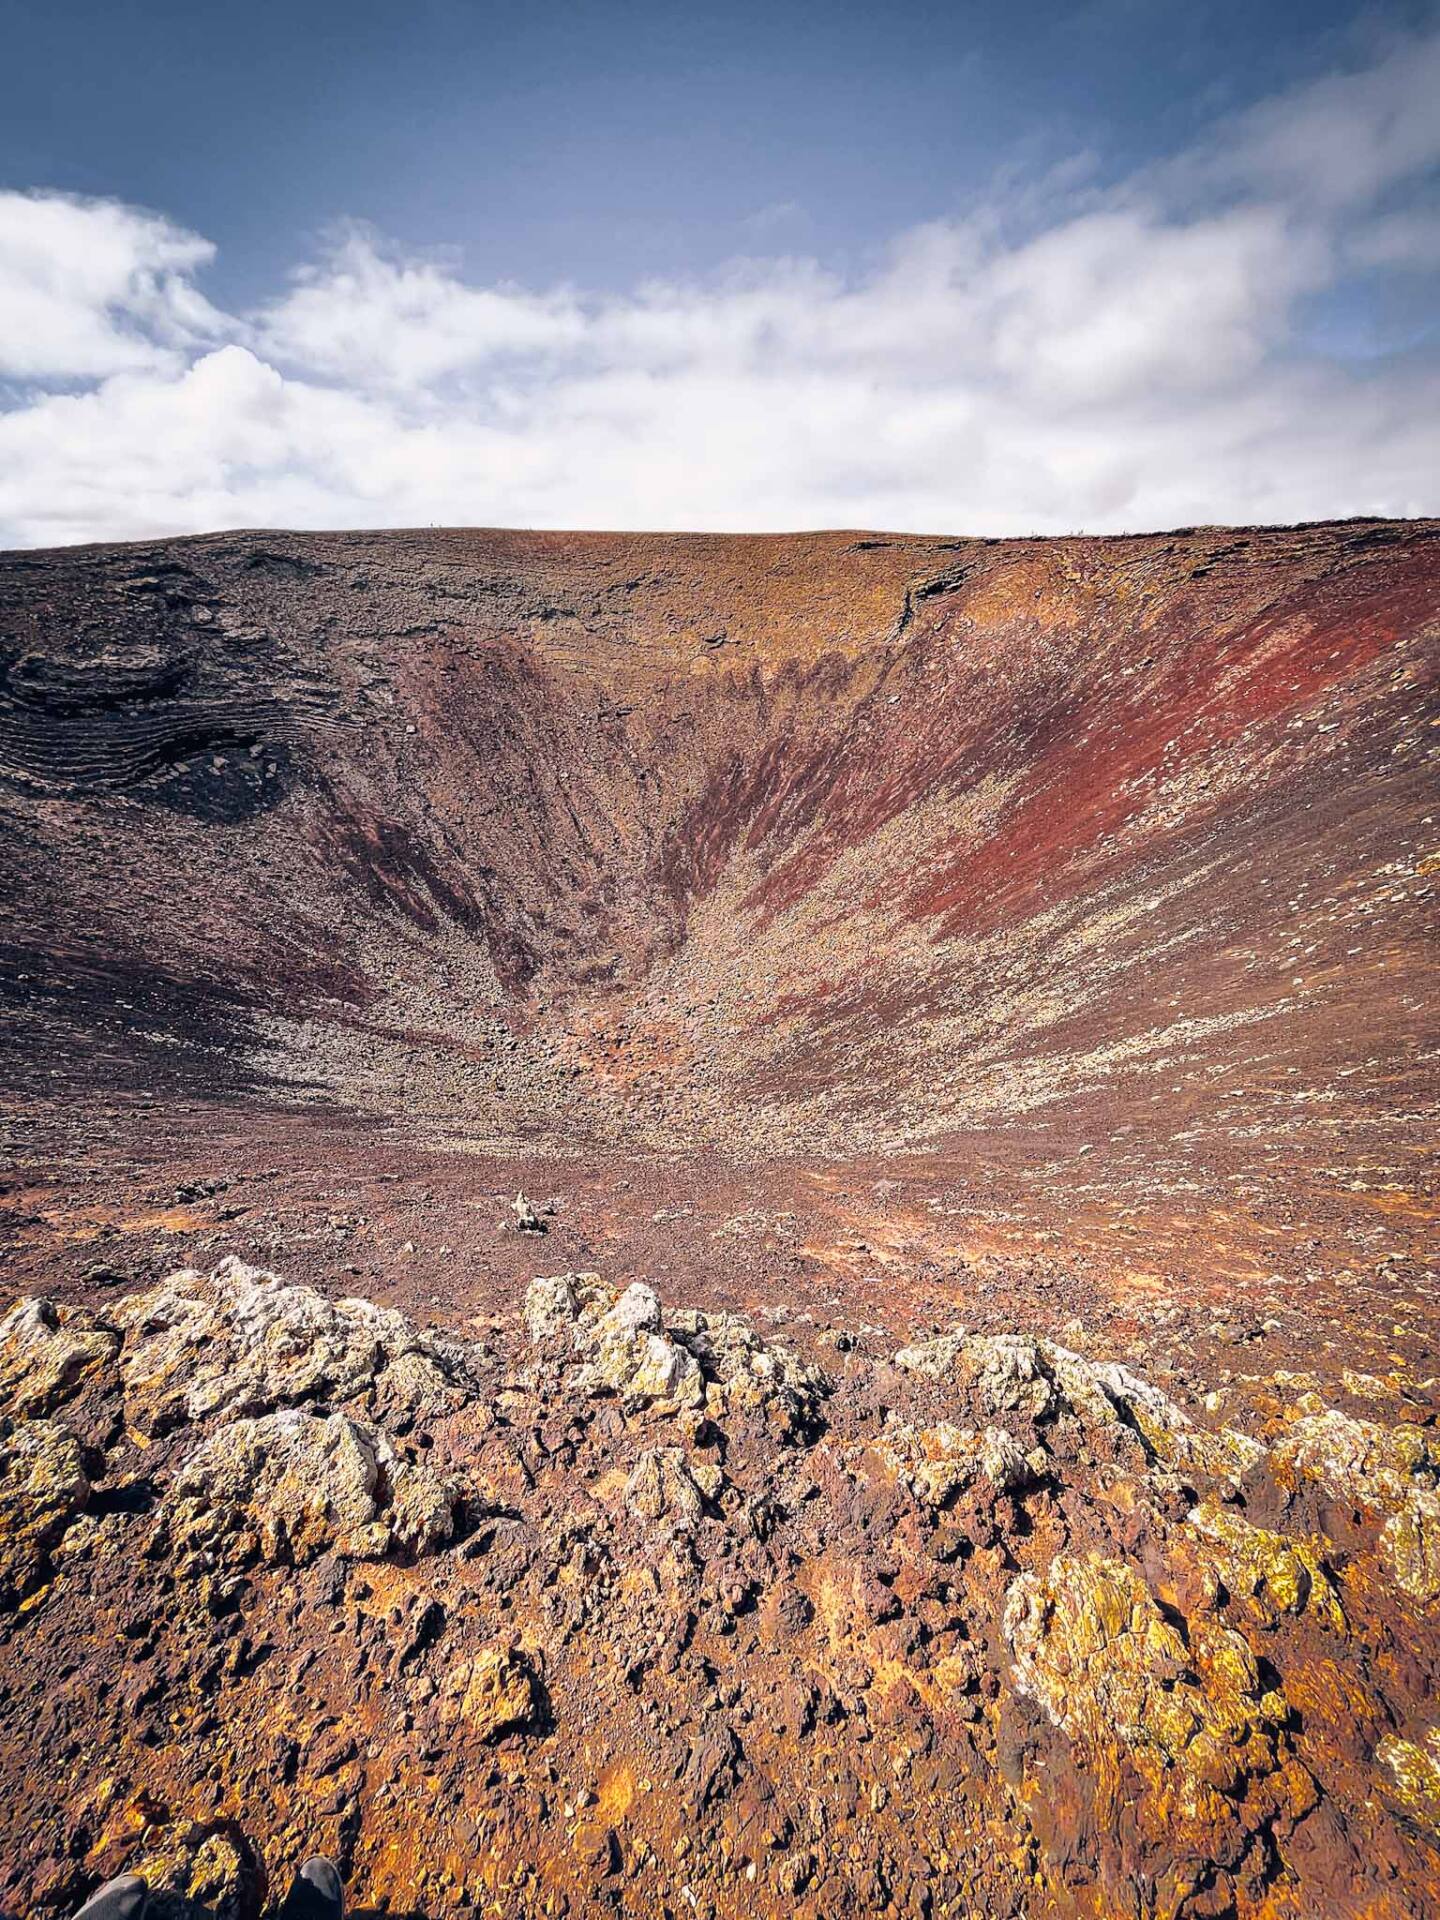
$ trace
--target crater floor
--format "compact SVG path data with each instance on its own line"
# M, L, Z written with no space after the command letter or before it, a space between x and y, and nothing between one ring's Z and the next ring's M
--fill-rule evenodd
M1358 523L1096 540L267 533L0 556L0 1067L7 1085L3 1209L9 1313L0 1335L0 1901L59 1916L107 1873L140 1864L176 1909L248 1914L307 1852L336 1855L356 1906L406 1912L1424 1917L1440 1872L1440 1391L1428 1155L1434 1132L1434 701L1440 550L1435 523Z

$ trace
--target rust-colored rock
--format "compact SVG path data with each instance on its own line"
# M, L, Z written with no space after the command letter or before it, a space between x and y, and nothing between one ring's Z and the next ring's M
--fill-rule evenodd
M529 1663L510 1649L490 1647L450 1669L439 1685L439 1716L451 1740L470 1738L489 1743L508 1733L528 1730L538 1722L541 1695Z

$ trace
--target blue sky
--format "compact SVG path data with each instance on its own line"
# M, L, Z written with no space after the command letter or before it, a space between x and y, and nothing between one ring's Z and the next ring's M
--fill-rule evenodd
M1364 45L1377 20L1423 19L1420 7L1360 16L1352 4L1227 0L1100 0L1035 4L774 0L691 5L681 0L396 0L252 0L244 7L198 0L31 0L3 7L7 59L0 74L0 176L8 186L58 188L151 206L220 243L212 296L254 299L336 220L363 218L410 247L456 247L478 277L619 289L646 275L706 270L736 253L806 251L829 263L857 262L901 228L962 212L1001 169L1037 170L1085 153L1110 178L1182 146L1214 116L1320 72Z
M0 109L0 538L19 544L281 519L309 525L425 520L700 526L878 524L995 532L1435 507L1436 447L1415 417L1435 391L1439 135L1427 137L1424 85L1440 49L1437 8L1097 0L1085 5L630 3L206 5L205 0L53 0L44 8L4 1Z

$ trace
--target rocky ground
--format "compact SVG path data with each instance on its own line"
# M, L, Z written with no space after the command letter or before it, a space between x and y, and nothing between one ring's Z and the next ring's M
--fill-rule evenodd
M839 535L764 541L493 534L261 535L0 558L0 1058L8 1093L0 1216L0 1905L60 1919L109 1872L143 1870L172 1913L251 1917L307 1853L340 1861L356 1908L406 1914L746 1914L1425 1920L1440 1880L1440 1307L1433 1258L1433 666L1440 578L1433 525L1339 527L1012 544Z
M1345 1914L1423 1915L1440 1858L1440 1757L1433 1614L1440 1595L1440 1383L1352 1372L1332 1397L1304 1373L1246 1374L1182 1401L1097 1347L1077 1321L1066 1339L953 1327L894 1349L695 1308L585 1272L535 1278L517 1316L469 1340L358 1298L336 1300L231 1258L207 1273L186 1268L93 1312L27 1296L0 1325L0 1489L8 1817L27 1844L7 1857L5 1897L62 1914L105 1872L138 1869L181 1902L241 1913L309 1850L333 1854L367 1902L402 1910L742 1912ZM20 1734L44 1765L13 1762Z

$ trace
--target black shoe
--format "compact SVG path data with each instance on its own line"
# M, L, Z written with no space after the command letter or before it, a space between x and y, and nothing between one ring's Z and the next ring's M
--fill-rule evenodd
M143 1920L149 1901L149 1891L144 1880L136 1874L119 1876L102 1885L78 1911L74 1920Z
M343 1920L343 1889L338 1870L328 1859L318 1857L307 1860L301 1867L280 1910L281 1920ZM131 1916L117 1916L115 1920L131 1920ZM101 1920L112 1920L109 1915L101 1916Z

